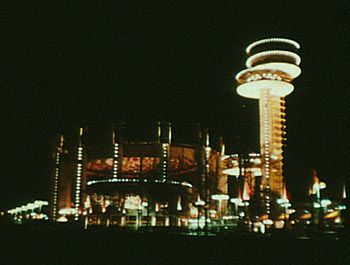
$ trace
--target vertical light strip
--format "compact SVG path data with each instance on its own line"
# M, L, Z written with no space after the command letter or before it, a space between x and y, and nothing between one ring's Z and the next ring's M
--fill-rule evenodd
M269 95L269 102L270 124L270 154L270 190L272 190L280 196L282 196L283 192L283 157L282 140L285 132L284 131L283 123L285 120L285 114L282 108L283 98L277 97L279 96Z
M56 157L55 164L55 168L54 185L54 189L53 206L53 220L56 220L57 216L57 209L58 191L58 185L60 170L60 153L59 150L56 154L55 159Z
M169 144L167 143L163 143L162 146L162 178L163 181L166 181L167 177L168 165L168 160Z
M208 184L209 170L210 170L209 166L209 162L211 149L209 145L209 134L210 133L206 132L205 153L204 161L205 165L204 176L204 185L205 193L204 191L205 197L206 202L207 200L208 194Z
M172 130L171 123L169 123L168 126L168 143L171 144L172 140Z
M206 207L204 208L205 212L205 229L207 232L208 226L208 207L210 199L209 200L210 197L208 184L209 176L209 169L210 171L209 162L211 149L209 146L209 134L207 130L206 133L205 152L205 163L204 182L204 196L206 204Z
M278 145L279 143L280 149L279 165L280 177L281 182L279 188L281 192L281 196L283 195L284 191L283 192L285 185L283 182L284 178L283 173L283 148L284 142L286 139L286 118L285 103L285 99L284 97L280 98L279 107L280 118L279 121L280 129L279 133L280 135Z
M55 164L54 183L53 202L53 217L52 215L54 222L57 218L57 215L58 211L57 206L58 208L58 191L59 185L60 169L61 157L61 153L63 150L63 143L64 139L62 134L60 137L60 143L56 150L55 160Z
M209 134L207 133L206 143L205 150L205 161L206 173L209 173L209 165L210 153L211 149L209 145Z
M118 169L119 163L118 165L119 161L118 162L119 158L119 145L118 143L114 143L114 147L113 160L113 179L117 179L118 177Z
M81 140L81 139L83 132L83 128L80 128L79 147L78 145L77 160L76 178L75 201L75 214L74 219L76 222L79 218L79 214L81 191L81 183L83 167L83 146Z
M171 123L168 123L168 136L167 143L163 143L162 146L162 170L161 177L163 182L165 182L167 179L169 163L169 158L170 146L172 139L172 134ZM160 132L160 131L161 130L157 131Z
M157 143L160 144L161 142L161 122L157 122Z
M116 133L114 128L112 134L113 153L113 162L112 177L113 179L117 179L118 177L119 158L119 144L116 140Z
M270 145L271 139L270 116L270 108L269 104L270 90L266 88L261 90L260 105L260 114L261 134L261 138L262 156L264 163L264 168L263 172L265 180L265 195L264 202L267 214L271 213L270 212L270 199L271 201L270 194Z

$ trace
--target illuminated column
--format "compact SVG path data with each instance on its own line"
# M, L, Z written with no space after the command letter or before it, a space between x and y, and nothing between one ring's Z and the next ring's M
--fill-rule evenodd
M64 138L62 134L60 137L60 141L58 147L56 148L55 159L55 164L54 181L53 200L52 217L54 221L57 219L58 207L59 186L60 171L61 161L61 155L63 151Z
M204 175L205 197L207 201L208 195L209 197L208 190L208 185L209 169L210 171L209 165L209 161L210 157L211 149L209 145L209 135L208 131L206 131L206 135L205 150L205 177Z
M75 205L75 212L74 219L76 222L79 218L79 213L81 197L81 186L83 167L83 154L84 150L82 142L83 128L80 128L79 141L79 143L77 155L77 165L76 174L75 193L75 202L74 207Z
M171 123L168 123L168 134L167 139L163 139L161 154L162 158L161 178L164 183L167 179L169 163L170 146L171 142L172 134L171 127ZM158 126L158 128L158 134L160 131Z
M292 80L300 75L301 71L299 67L300 59L296 52L300 47L298 43L291 40L279 38L263 39L248 46L246 50L248 57L246 64L247 69L240 72L235 76L238 83L237 92L240 96L255 99L259 99L260 119L260 142L261 154L263 162L262 182L264 194L264 202L266 213L270 213L271 194L274 193L280 197L283 193L283 142L285 139L285 102L284 97L290 94L294 89L293 85L291 84Z
M209 193L208 181L209 175L209 170L210 170L209 166L209 162L211 149L209 146L209 134L207 130L206 129L205 136L205 140L206 138L205 145L205 158L204 163L205 161L204 180L204 195L205 201L206 203L204 208L205 212L205 226L204 228L207 233L208 230L208 221L209 215L208 217L209 198L210 194Z
M166 181L167 177L168 165L168 158L169 144L167 143L163 143L162 146L162 170L161 177L163 181Z
M157 123L157 143L160 144L161 142L161 123L159 120Z
M118 178L119 166L119 144L116 140L116 136L115 129L113 129L112 141L113 147L113 168L112 173L114 181L115 180Z
M261 93L260 98L260 138L261 152L263 160L263 172L265 172L264 179L264 199L266 211L269 215L270 211L270 196L271 198L270 189L270 156L271 150L270 146L272 138L271 123L272 125L270 110L271 110L270 101L270 89L263 89L259 92Z
M207 204L208 201L208 187L207 182L209 174L209 161L210 157L211 149L209 146L209 135L207 130L203 130L199 128L198 135L198 142L196 159L198 164L198 170L199 184L198 188L200 196L201 196Z
M228 194L228 188L227 190L228 184L228 179L227 175L224 174L224 166L225 150L225 146L223 142L222 136L220 136L219 141L219 152L217 152L216 167L217 182L217 186L219 191L224 194Z

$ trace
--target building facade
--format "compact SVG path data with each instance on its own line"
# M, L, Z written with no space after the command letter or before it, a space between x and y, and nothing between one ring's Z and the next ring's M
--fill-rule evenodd
M196 200L199 196L208 206L211 202L211 194L217 194L225 192L225 186L219 187L225 177L223 173L222 152L213 150L209 145L209 134L205 131L199 131L197 142L192 144L178 144L172 142L171 124L158 125L154 140L149 142L139 141L128 141L115 130L111 130L110 138L101 145L91 144L89 133L82 128L75 134L80 135L74 144L67 145L61 135L54 154L52 212L52 219L57 221L84 221L86 225L129 225L134 226L153 225L184 225L193 213Z

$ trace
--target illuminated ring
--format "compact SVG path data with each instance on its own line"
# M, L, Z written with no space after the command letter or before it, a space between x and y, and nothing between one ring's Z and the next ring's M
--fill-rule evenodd
M297 66L293 64L276 62L277 63L269 63L263 64L247 69L240 71L235 77L235 78L239 83L243 83L241 81L242 77L240 77L244 75L248 72L259 71L265 71L269 72L274 71L279 71L284 73L288 75L290 79L294 79L300 75L301 71L300 67Z
M249 67L253 67L256 62L262 59L274 57L272 56L284 56L289 58L290 59L294 60L294 64L299 65L301 61L301 58L295 53L287 51L279 50L273 50L271 51L266 51L258 53L248 58L246 62L246 67L251 68Z
M257 70L250 68L243 71L241 71L237 76L236 74L236 78L237 82L242 84L242 83L254 81L254 77L264 80L276 80L288 82L291 82L291 77L286 73L282 71L273 69L265 69Z
M268 38L270 39L265 39L257 41L249 45L246 49L246 53L249 54L253 48L257 46L262 44L275 42L286 43L293 45L296 49L300 49L300 45L296 42L295 41L283 38Z

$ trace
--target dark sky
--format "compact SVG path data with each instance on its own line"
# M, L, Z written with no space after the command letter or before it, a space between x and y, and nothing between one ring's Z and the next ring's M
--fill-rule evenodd
M258 151L258 106L257 101L241 98L235 93L234 75L244 68L245 48L250 42L267 37L285 37L297 40L301 44L302 74L295 82L295 92L287 97L287 146L285 156L285 174L292 193L297 194L301 186L305 186L313 168L318 170L320 178L330 183L330 189L345 178L349 179L349 142L348 138L349 118L349 89L346 69L349 62L349 3L339 0L298 4L297 1L280 1L256 4L249 1L229 1L225 4L163 4L146 1L121 1L92 5L73 3L29 3L22 5L13 5L3 9L5 14L1 37L1 66L3 74L0 91L0 171L1 183L0 208L6 208L35 199L48 199L52 145L61 130L84 124L95 126L123 120L130 124L139 124L138 128L158 119L169 120L176 124L197 122L209 128L214 135L222 134L229 150L233 152L239 148L238 139L242 139L248 150Z

